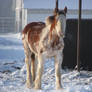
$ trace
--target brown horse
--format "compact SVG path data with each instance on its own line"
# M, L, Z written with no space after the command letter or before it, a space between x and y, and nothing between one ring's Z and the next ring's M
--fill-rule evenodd
M40 89L41 87L41 77L43 72L44 60L47 58L55 57L55 68L56 84L56 89L60 89L62 87L61 82L61 77L60 79L61 74L60 71L63 58L64 41L63 40L65 32L66 24L66 15L67 9L65 6L64 10L60 11L57 12L54 16L50 16L46 19L46 23L40 22L33 22L27 25L24 29L22 33L22 38L24 46L25 56L25 60L27 67L27 86L30 87L32 86L34 80L34 83L35 89ZM35 58L37 58L38 62L37 67L36 64ZM36 71L37 69L37 73ZM36 73L36 77L35 75Z

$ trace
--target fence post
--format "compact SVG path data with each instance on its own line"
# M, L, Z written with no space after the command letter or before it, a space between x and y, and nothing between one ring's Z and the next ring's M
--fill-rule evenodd
M80 72L80 37L81 25L81 12L82 0L79 0L79 13L78 22L78 26L77 39L77 71Z
M56 9L58 9L58 0L56 0Z

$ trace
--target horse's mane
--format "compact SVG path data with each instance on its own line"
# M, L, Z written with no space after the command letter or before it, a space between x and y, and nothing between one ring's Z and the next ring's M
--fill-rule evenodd
M50 31L50 35L49 36L51 41L52 37L52 32L54 28L55 30L55 25L57 24L56 17L54 14L53 16L49 16L46 20L46 25L51 25L50 29L49 33Z
M45 23L46 21L46 25L49 25L53 23L55 18L55 16L53 15L48 17L47 16Z

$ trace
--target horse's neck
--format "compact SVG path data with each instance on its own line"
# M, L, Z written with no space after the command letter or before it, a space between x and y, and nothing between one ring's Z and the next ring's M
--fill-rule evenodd
M50 32L50 26L52 25L49 26L43 30L42 35L41 33L42 38L41 36L42 39L47 37L49 40ZM56 35L58 35L55 29L53 29L52 33L51 33L53 37Z
M41 36L40 34L41 39L39 40L42 40L47 37L49 33L50 26L51 25L47 26L42 30Z
M52 34L51 40L50 37L50 26L47 26L43 31L41 35L41 37L40 41L43 43L48 43L49 45L54 42L58 40L57 39L59 40L59 37L55 29L53 29Z

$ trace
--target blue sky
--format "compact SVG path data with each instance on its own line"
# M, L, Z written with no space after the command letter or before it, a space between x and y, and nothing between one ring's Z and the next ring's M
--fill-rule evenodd
M24 7L27 8L47 8L50 9L48 8L53 9L55 6L55 1L57 0L24 0ZM66 7L67 5L68 9L78 9L78 1L80 0L59 0L59 8L63 9L65 5ZM82 8L85 9L92 9L92 0L82 0Z

